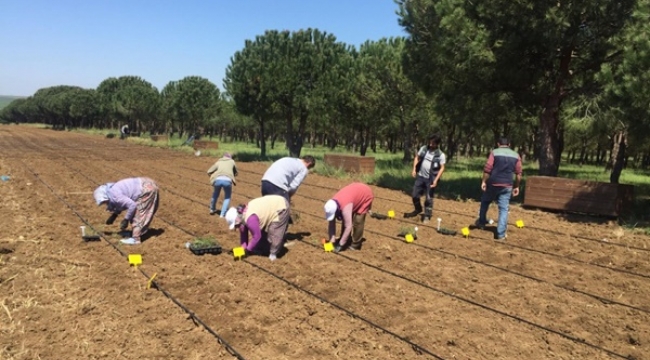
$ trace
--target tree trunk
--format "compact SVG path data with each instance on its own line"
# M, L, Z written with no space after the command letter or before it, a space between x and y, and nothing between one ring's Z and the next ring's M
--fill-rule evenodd
M447 135L446 143L447 147L446 149L447 153L447 159L451 159L454 157L455 153L455 143L454 138L456 130L456 125L452 123L450 127L450 129Z
M367 151L369 143L370 132L370 128L368 126L365 130L365 135L361 135L360 155L362 156L366 156ZM363 131L360 133L363 134Z
M265 122L263 118L259 118L258 122L259 124L259 137L260 153L260 157L265 159L266 155L266 141L265 126Z
M616 133L613 137L613 144L611 152L610 161L611 172L610 177L610 182L613 183L618 184L621 173L623 169L626 156L627 140L627 133L624 129Z
M557 176L559 168L560 153L559 124L559 108L560 98L559 94L554 94L549 96L546 103L543 111L540 117L539 146L539 175L544 176Z
M300 158L301 150L303 146L303 140L304 136L307 117L307 113L303 110L300 115L299 121L299 125L297 131L294 131L293 126L293 117L291 112L287 118L287 144L289 151L291 157Z
M543 110L540 116L539 141L540 146L539 161L539 175L546 176L557 176L561 158L561 154L563 146L563 135L559 120L559 112L563 96L565 81L571 77L569 68L572 57L575 44L573 43L561 49L560 54L560 61L555 81L553 91L546 98L543 105Z
M403 156L402 160L405 164L413 161L411 153L411 135L406 128L404 109L400 106L400 128L402 129L403 147Z

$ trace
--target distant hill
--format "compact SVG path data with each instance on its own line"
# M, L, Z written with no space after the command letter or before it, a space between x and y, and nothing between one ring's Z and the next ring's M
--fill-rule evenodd
M0 109L4 108L6 106L11 102L14 100L22 98L24 98L25 97L17 96L8 96L0 95Z

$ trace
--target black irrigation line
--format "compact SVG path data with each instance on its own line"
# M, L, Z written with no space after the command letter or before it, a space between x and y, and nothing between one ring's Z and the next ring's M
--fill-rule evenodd
M192 311L183 304L170 293L159 285L155 280L151 280L152 286L163 293L165 297L166 297L188 314L190 319L196 324L201 326L216 338L217 342L224 347L229 354L240 360L245 360L245 358L238 352L224 339L220 335L204 322ZM65 205L85 224L94 231L99 234L85 218L68 202L55 192L55 190L24 162L20 161L23 165L32 175L49 189L55 197ZM124 257L127 259L128 255L114 244L107 239L102 233L100 237ZM152 278L152 277L139 267L136 269L148 280ZM94 181L88 177L88 180ZM80 171L79 173L83 175Z
M242 261L285 283L290 286L317 299L322 302L334 307L344 312L348 315L364 322L371 326L404 342L411 346L414 351L420 355L425 353L439 360L445 360L442 357L396 333L393 332L337 304L328 300L313 292L304 288L297 284L281 276L274 273L259 265L252 262L247 259L243 258ZM161 218L161 220L193 237L198 235L171 221Z
M546 327L488 306L422 283L417 281L381 268L363 261L351 258L342 254L337 254L343 257L396 277L450 297L501 315L557 335L571 341L585 345L614 357L629 359L629 357L588 342L584 340ZM278 275L264 268L245 259L242 259L247 263L256 268L286 283L291 286L339 309L345 312L349 315L365 322L372 326L389 334L411 345L414 351L418 353L426 353L438 359L442 359L441 357L414 343L409 340L382 327L321 297ZM172 222L165 219L160 219L194 237L196 235ZM74 209L61 198L50 188L50 190L74 211ZM77 215L86 223L87 223L78 213ZM308 197L306 197L315 200L320 201L322 200ZM185 310L192 316L193 315L189 310ZM431 250L435 249L420 245ZM185 198L191 201L196 201L189 198ZM386 235L374 232L385 237ZM315 215L308 213L307 214L315 217ZM302 242L315 246L304 241ZM86 175L78 171L81 175ZM46 183L39 178L44 184ZM36 173L33 174L38 177Z
M604 265L591 263L586 261L580 260L541 250L529 248L509 243L494 242L500 246L506 246L521 250L545 255L590 266L593 266L629 275L640 277L646 279L650 279L650 275L642 274L622 269L615 268ZM458 254L437 249L418 244L418 246L422 246L431 250L439 252L456 257L465 258L471 261L481 263L485 265L497 268L507 272L512 272L509 270L468 258ZM611 303L629 307L643 311L645 310L636 308L633 306L611 300L600 298L596 295L585 293L583 294L596 298L605 303ZM175 195L193 202L200 203L199 201L187 197L181 194L165 189ZM323 200L297 193L296 195L309 199L322 202ZM436 227L426 224L414 224L421 227L435 230ZM180 176L179 174L160 169L155 169L169 174ZM472 238L483 240L491 240L486 238L478 236L472 236ZM238 182L256 186L256 184L242 180ZM371 230L365 230L371 233L386 236L385 234L375 232ZM413 224L415 223L404 221L397 219L401 223ZM529 276L514 272L512 273L525 277ZM192 181L203 184L203 183L193 179L188 179ZM574 290L567 287L568 290ZM574 291L580 292L578 289ZM246 197L251 198L251 197L243 195ZM313 214L308 214L313 216Z
M588 342L587 341L533 322L522 318L463 297L423 283L363 261L339 253L337 254L347 259L361 264L384 273L401 279L416 285L449 297L459 301L467 303L536 328L559 336L573 342L585 345L608 354L608 355L625 359L629 359L629 356L623 355L616 352ZM449 252L444 251L418 244L413 244L423 248L441 253L458 257L471 262L487 266L542 283L547 283L562 289L571 291L591 297L600 301L606 304L614 304L647 313L650 313L649 311L630 305L611 300L592 294L550 283L544 280L522 274ZM353 317L358 316L330 302L307 290L303 289L287 280L263 268L258 265L247 261L251 265L288 284L342 310ZM198 201L178 194L165 188L166 191L192 202L201 203ZM378 232L368 231L386 237L392 240L401 241L396 238ZM175 224L166 221L172 225L192 236L196 236ZM318 248L318 246L302 240L298 240L313 247ZM311 213L303 212L306 214L320 219L320 217ZM361 320L365 321L374 326L371 322L363 318L357 317ZM244 194L243 197L253 198ZM398 335L391 333L391 335L398 336ZM316 200L321 199L309 198Z
M625 359L629 359L630 357L588 342L584 339L575 337L554 329L533 322L497 309L492 308L488 306L460 296L422 283L404 276L397 274L361 260L353 258L341 253L336 254L351 261L359 263L374 269L391 275L404 280L408 282L413 283L433 291L450 297L459 301L468 303L488 311L491 311L500 315L528 325L533 327L559 336L576 343L582 344L597 350L607 353L608 355ZM318 246L307 242L303 240L298 240L313 247L318 248Z
M557 235L573 237L577 239L599 243L599 244L616 246L634 250L650 252L650 249L614 242L604 241L603 240L585 236L571 234L549 229L527 225L526 228L540 231ZM435 211L467 217L473 218L476 216L457 212L440 209L436 209ZM304 183L305 185L338 191L341 188ZM392 199L377 196L374 198L393 202L401 201L396 199ZM199 172L201 170L181 166L182 168ZM247 172L251 174L260 175L260 180L263 173ZM508 225L514 226L515 224L511 223Z
M538 282L548 284L558 288L590 297L603 303L604 304L612 304L624 307L638 311L650 314L650 311L630 304L620 302L580 290L554 283L529 275L524 274L498 266L486 263L482 261L473 259L469 257L440 249L438 249L418 243L412 243L411 245L415 246L446 255L462 259L466 261L484 266L508 273L517 276ZM396 241L403 242L401 238L394 236L387 235L383 233L366 229L364 231ZM302 212L302 214L306 214L318 219L322 219L322 217L306 212ZM314 246L313 244L307 243L308 244Z
M443 290L382 268L378 266L339 253L339 255L351 261L356 262L389 275L396 277L416 285L467 303L539 329L549 332L571 341L582 344L606 353L612 356L628 359L629 357L604 348L581 339L519 317L463 297ZM561 289L566 290L587 296L597 300L605 304L614 304L644 313L650 313L650 311L631 305L619 302L596 295L549 282L548 281L489 264L460 255L446 251L419 244L412 244L422 248L463 259L467 261L499 270L518 276L538 282L549 284ZM366 231L397 241L402 242L402 240L375 231L371 231L366 229ZM304 240L298 241L318 249L320 247ZM199 201L181 195L179 196L192 202L199 203ZM306 212L301 212L319 219L322 217ZM258 265L252 264L266 272L268 271L258 266ZM167 190L171 193L177 195L175 192ZM251 198L250 196L244 195L244 197ZM277 275L269 273L273 276ZM287 281L281 278L282 281Z
M373 322L372 321L322 297L317 294L306 289L297 284L292 282L285 278L270 271L265 268L250 261L244 258L242 261L291 286L296 289L340 310L352 317L362 321L375 328L398 339L403 342L407 343L419 355L425 353L435 358L435 359L444 360L444 358L398 334L391 331ZM193 237L197 237L198 235L167 219L157 216L157 218L185 233ZM98 183L76 169L75 170L93 182ZM178 196L178 194L165 188L162 189ZM191 198L180 196L188 200L197 202ZM114 171L123 173L125 173L116 169L111 169Z
M513 244L509 242L495 242L500 246L504 246L526 251L545 255L590 266L593 266L629 275L636 276L647 279L650 279L650 275L642 274L627 270L614 268L609 266L593 263L553 253L546 251ZM399 223L403 223L413 225L424 228L428 228L434 230L438 229L435 226L424 224L405 221L400 219L396 219ZM300 193L296 193L297 196L321 202L324 202L324 200L308 196ZM489 240L491 239L473 235L472 238L484 240ZM258 185L256 184L242 180L238 180L238 182L253 185Z

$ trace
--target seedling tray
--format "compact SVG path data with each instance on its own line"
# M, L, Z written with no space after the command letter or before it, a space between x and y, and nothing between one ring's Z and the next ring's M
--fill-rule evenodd
M85 242L98 241L101 239L100 235L85 235L81 237Z
M189 249L193 254L197 255L212 254L214 255L222 253L222 247L219 245L217 245L209 247L202 247L198 248L193 246L194 245L190 245Z
M455 236L457 233L457 231L444 228L441 228L436 231L439 233L445 235Z

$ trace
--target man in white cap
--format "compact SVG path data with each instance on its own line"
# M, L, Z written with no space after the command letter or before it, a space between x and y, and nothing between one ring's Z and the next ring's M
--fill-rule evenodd
M326 202L324 208L327 222L328 221L328 230L329 242L335 244L335 251L338 252L346 249L348 243L348 239L352 234L352 243L348 246L352 250L360 250L362 242L364 241L363 236L366 214L371 210L372 203L374 199L374 195L371 188L365 184L356 182L342 188L331 199ZM337 244L336 235L336 219L342 220L342 229L341 236Z
M290 215L290 206L288 200L279 195L268 195L259 198L253 199L245 206L241 205L237 208L230 208L226 213L225 218L229 226L230 231L239 226L240 234L240 243L247 253L251 253L263 255L269 254L269 259L272 261L276 260L284 244L284 237L286 233ZM268 241L259 241L265 236ZM253 238L249 239L249 230Z

